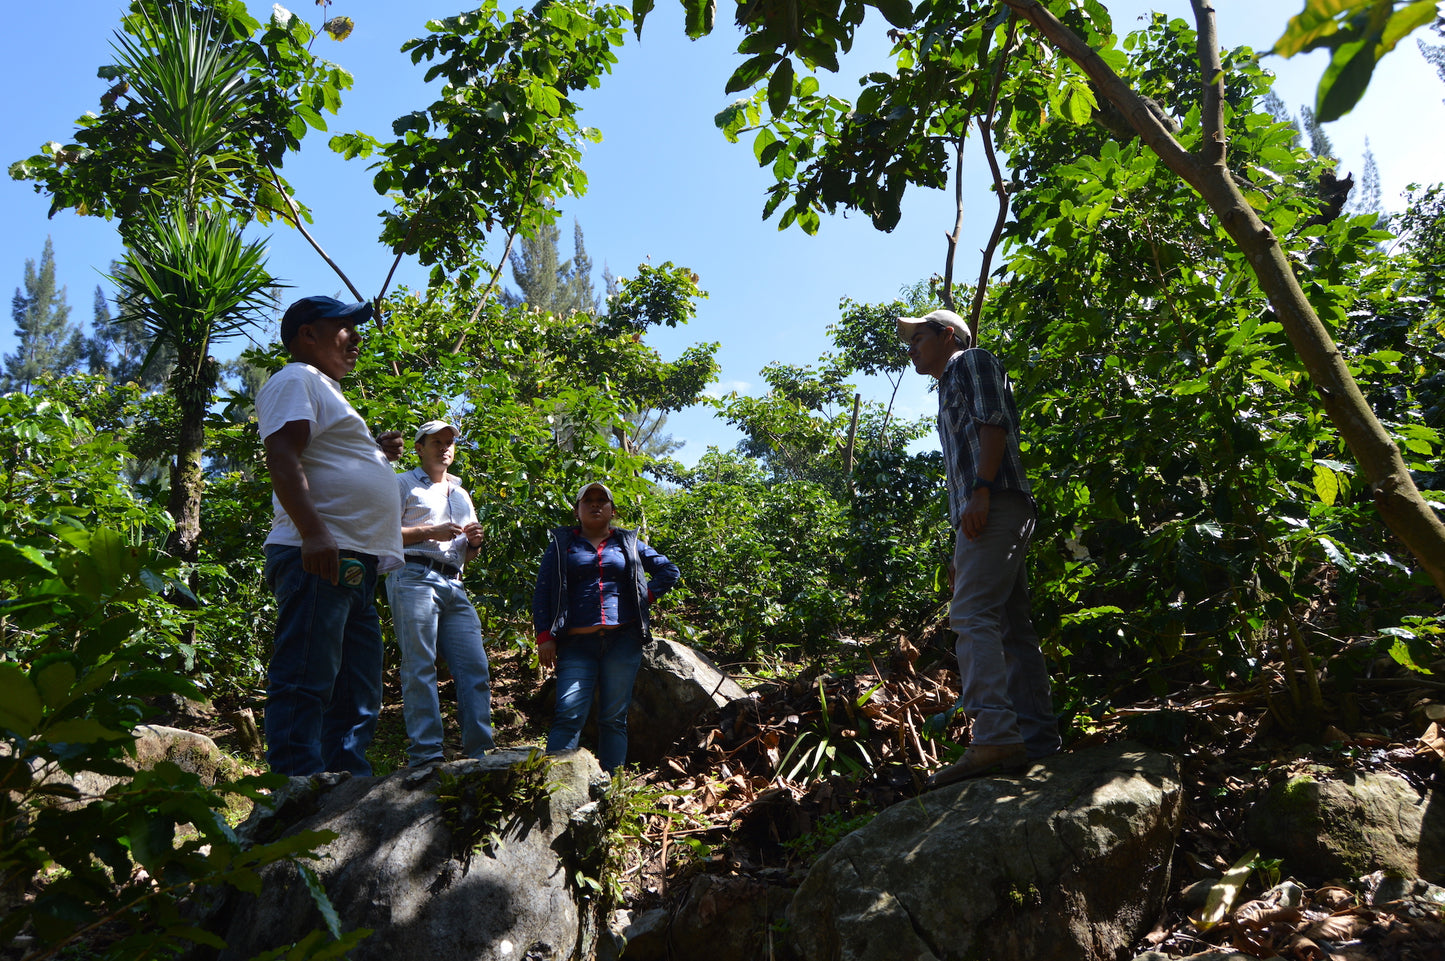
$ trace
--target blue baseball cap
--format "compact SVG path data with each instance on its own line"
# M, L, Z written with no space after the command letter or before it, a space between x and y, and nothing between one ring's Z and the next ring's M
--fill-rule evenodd
M290 305L283 316L280 329L280 340L288 347L303 325L319 320L344 318L354 324L359 324L371 318L374 311L370 302L344 303L334 298L325 296L309 296L299 299Z

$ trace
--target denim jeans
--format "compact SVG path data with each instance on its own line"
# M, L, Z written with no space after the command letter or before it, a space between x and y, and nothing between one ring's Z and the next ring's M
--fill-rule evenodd
M480 758L493 747L489 664L484 647L479 618L460 581L451 579L425 566L410 562L387 576L386 585L401 654L401 675L404 715L409 741L409 762L414 765L443 757L443 729L437 682L437 654L445 659L454 680L464 753L469 758Z
M992 493L987 523L979 538L971 541L959 532L954 551L955 578L949 625L958 635L955 650L959 666L963 706L972 721L971 743L982 745L1024 744L1031 759L1056 753L1061 743L1052 706L1048 671L1030 613L1026 555L1036 522L1033 501L1021 492L1005 490Z
M625 763L627 751L627 719L634 683L642 660L643 646L639 626L631 623L616 631L600 635L565 635L558 640L556 653L557 697L554 719L547 739L547 753L552 754L577 748L581 730L589 712L595 688L598 694L598 761L609 773Z
M302 569L300 547L266 545L265 579L276 598L278 607L273 653L269 669L265 718L268 763L274 771L291 776L305 776L326 771L344 771L367 776L372 770L365 753L373 736L382 701L383 646L379 620L373 599L377 580L376 557L357 554L365 569L362 586L335 585Z

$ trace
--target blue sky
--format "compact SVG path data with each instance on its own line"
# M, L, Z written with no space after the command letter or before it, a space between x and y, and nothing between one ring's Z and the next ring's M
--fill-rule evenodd
M678 5L665 2L650 16L642 40L630 39L613 74L584 99L583 123L602 129L605 141L587 150L589 193L563 207L563 256L570 254L572 216L581 222L594 263L625 277L641 262L671 261L694 268L710 296L691 325L648 338L667 357L696 341L721 342L719 392L761 390L760 368L768 362L811 363L829 346L826 331L843 296L862 302L890 301L899 289L943 269L944 233L952 227L952 196L911 191L900 227L885 235L860 216L828 218L816 238L760 219L767 174L756 167L748 144L729 145L713 125L712 116L732 99L722 88L737 61L735 32L727 25L699 42L684 39ZM74 118L95 106L106 85L95 77L96 67L111 60L110 38L124 8L122 0L72 0L62 6L12 4L0 42L0 87L8 93L0 150L5 165L34 153L48 140L68 141ZM1380 167L1386 207L1397 209L1406 184L1441 180L1445 140L1445 89L1410 39L1385 61L1360 108L1327 129L1346 168L1358 172L1367 135ZM318 51L356 75L339 117L327 117L332 132L360 129L384 138L394 117L431 102L419 69L397 50L406 39L423 34L425 20L471 8L457 2L338 0L328 13L353 17L357 29L345 43L318 40ZM376 291L392 260L375 238L385 199L374 194L364 162L345 162L325 146L329 134L312 133L285 173L317 215L313 233L364 292ZM64 212L47 221L48 200L7 177L0 180L0 283L9 292L21 283L25 259L39 257L47 235L53 237L60 282L67 287L74 316L88 321L100 272L122 252L111 223ZM1214 0L1222 44L1268 48L1301 1ZM269 228L270 270L300 294L340 292L342 284L293 230ZM957 272L971 278L994 208L976 149L966 173L968 221ZM738 435L705 410L674 415L668 428L688 445L679 454L690 463L710 444L731 447ZM1322 55L1267 62L1281 77L1277 90L1291 108L1312 101ZM1189 2L1108 2L1121 35L1149 8L1189 19ZM930 413L933 405L922 378L910 376L898 402L904 417ZM837 91L850 90L881 47L860 50L832 83ZM422 287L425 274L412 263L403 263L396 281ZM14 351L13 324L0 320L0 353ZM320 12L307 0L289 6L315 23ZM886 383L863 383L864 391L886 397ZM253 16L269 17L270 4L251 1Z

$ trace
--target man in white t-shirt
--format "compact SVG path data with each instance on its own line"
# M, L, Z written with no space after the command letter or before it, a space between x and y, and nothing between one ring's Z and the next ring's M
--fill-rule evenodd
M374 598L377 575L403 564L394 472L389 463L402 455L402 435L394 430L375 437L341 392L340 381L356 367L362 341L355 328L372 316L370 303L344 304L330 297L314 296L295 301L282 317L281 338L293 361L262 385L255 402L273 488L273 526L265 544L265 577L277 600L275 643L269 670L265 721L268 763L273 770L294 777L335 770L370 775L367 753L382 702L383 644Z
M405 720L409 739L409 763L414 767L443 759L443 730L437 682L437 654L445 659L454 682L464 755L478 759L493 747L489 666L479 619L462 583L462 569L480 550L483 533L470 498L459 479L447 471L454 459L458 430L446 422L437 420L425 422L416 432L414 444L421 466L396 475L401 505L401 532L406 564L386 579L394 627L402 654L401 671Z

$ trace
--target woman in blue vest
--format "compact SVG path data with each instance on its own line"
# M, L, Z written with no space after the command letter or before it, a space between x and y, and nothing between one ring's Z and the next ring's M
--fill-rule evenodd
M645 643L650 641L649 603L675 585L680 575L675 564L638 539L634 531L611 527L615 512L611 490L599 481L583 485L575 500L576 525L556 528L540 564L532 606L540 664L557 669L557 697L555 714L546 745L549 754L576 749L595 691L598 697L598 761L610 773L625 762L627 750L627 714Z

